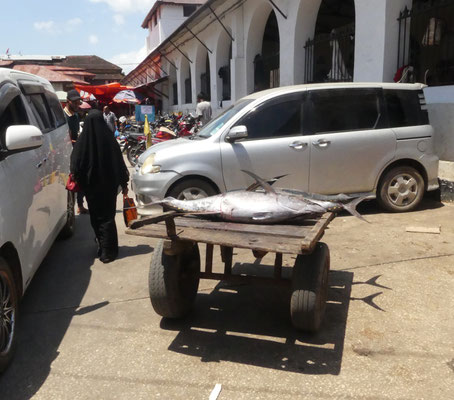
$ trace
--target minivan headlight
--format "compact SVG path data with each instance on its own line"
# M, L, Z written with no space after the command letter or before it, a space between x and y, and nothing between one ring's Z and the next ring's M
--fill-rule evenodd
M145 161L142 166L140 170L142 174L155 173L161 172L160 171L160 166L158 165L154 165L155 155L155 153L152 153Z

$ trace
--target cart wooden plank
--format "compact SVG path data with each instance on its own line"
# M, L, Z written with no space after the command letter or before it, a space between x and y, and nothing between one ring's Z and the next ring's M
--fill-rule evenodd
M259 225L209 221L196 218L175 217L176 236L169 237L164 219L173 218L174 214L169 213L166 217L161 214L151 218L160 222L149 224L142 224L134 229L134 223L126 230L127 234L145 237L150 237L174 240L183 240L237 248L243 248L271 252L291 254L299 254L310 253L323 235L324 231L329 223L334 217L334 213L326 213L316 220L307 220L304 225Z

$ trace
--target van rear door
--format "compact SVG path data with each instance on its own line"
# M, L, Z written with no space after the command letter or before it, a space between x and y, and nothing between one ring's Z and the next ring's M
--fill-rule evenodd
M394 158L396 147L396 140L394 132L389 128L384 108L382 90L378 88L343 88L338 89L312 90L308 97L308 104L310 119L310 141L311 153L309 187L310 192L324 194L363 192L368 192L373 190L378 177L384 166Z

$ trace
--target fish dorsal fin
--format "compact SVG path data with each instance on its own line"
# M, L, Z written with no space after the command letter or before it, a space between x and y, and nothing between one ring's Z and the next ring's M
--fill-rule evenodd
M256 189L258 185L262 187L265 191L267 193L271 193L276 194L275 190L273 189L269 183L255 174L249 171L244 170L240 170L243 172L247 174L256 180L256 184L251 185L247 190L251 192L250 188L254 188L252 190Z
M277 176L267 181L268 183L268 184L272 185L278 180L288 175L289 174L285 174L283 175ZM257 182L255 182L249 186L246 190L247 191L255 191L259 186L260 188L261 184Z

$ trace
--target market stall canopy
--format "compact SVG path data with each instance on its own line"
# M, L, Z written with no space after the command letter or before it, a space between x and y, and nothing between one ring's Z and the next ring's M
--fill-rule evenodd
M119 92L118 92L113 99L113 102L119 103L134 104L140 104L143 100L145 97L141 94L132 90L124 90Z
M97 100L103 103L110 103L118 92L125 90L130 90L134 88L122 85L118 82L111 83L102 85L75 85L75 87L79 92L84 91L89 93L95 96Z
M168 79L168 76L164 76L153 81L145 84L143 84L134 88L134 92L136 93L140 93L147 97L156 97L156 96L169 98L168 97L167 95L155 88L156 85L165 81Z
M80 90L79 93L83 101L95 101L96 99L96 97L94 95L83 90Z

